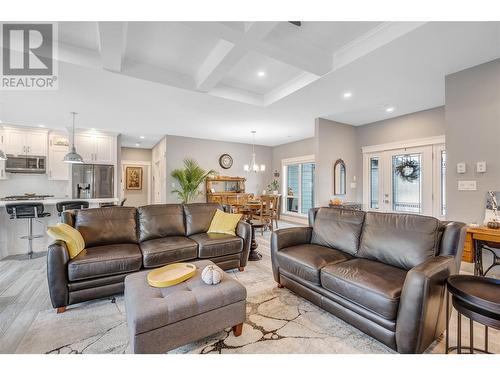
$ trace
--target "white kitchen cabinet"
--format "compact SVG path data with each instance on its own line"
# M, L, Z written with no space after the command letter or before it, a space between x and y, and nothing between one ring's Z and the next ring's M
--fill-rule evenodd
M94 163L95 145L95 136L90 134L75 134L75 144L77 153L82 156L84 163Z
M26 141L27 155L38 156L47 156L47 133L43 132L26 132Z
M12 129L6 129L4 132L4 150L6 154L13 155L22 155L26 154L26 132L22 130Z
M29 129L11 128L6 128L4 131L4 151L8 154L17 155L47 156L47 132Z
M116 159L116 147L113 146L116 144L116 138L109 136L97 136L96 139L96 143L95 162L103 164L114 164Z
M76 134L75 138L76 148L77 152L81 155L84 160L84 163L93 164L116 164L116 137L107 135L81 133L83 134Z
M49 143L48 162L47 175L49 180L57 180L68 181L70 176L70 165L63 161L64 157L69 151L69 141L68 136L61 134L53 133L49 135Z

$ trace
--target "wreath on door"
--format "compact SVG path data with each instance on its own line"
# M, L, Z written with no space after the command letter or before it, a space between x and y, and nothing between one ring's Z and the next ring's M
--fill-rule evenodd
M399 177L403 180L408 182L412 182L418 179L420 174L420 166L418 162L414 160L408 159L404 159L400 164L396 166L396 172Z

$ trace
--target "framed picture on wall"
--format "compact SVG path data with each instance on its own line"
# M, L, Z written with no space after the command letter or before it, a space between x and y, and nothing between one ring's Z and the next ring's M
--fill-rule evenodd
M142 190L143 171L143 167L131 167L127 166L126 169L126 189L129 190Z

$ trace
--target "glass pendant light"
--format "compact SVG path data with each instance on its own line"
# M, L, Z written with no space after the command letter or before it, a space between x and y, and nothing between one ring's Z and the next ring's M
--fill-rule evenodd
M71 112L72 117L73 121L72 128L72 138L71 151L67 154L64 156L63 161L67 163L78 164L79 164L83 163L83 159L81 155L80 155L76 152L75 143L75 116L78 114L75 112Z
M255 137L256 131L252 130L254 131L251 131L253 139L252 142L252 155L251 164L245 164L244 167L244 171L248 172L252 172L256 173L260 172L264 172L266 168L265 164L261 164L261 165L257 164L256 160L255 147Z

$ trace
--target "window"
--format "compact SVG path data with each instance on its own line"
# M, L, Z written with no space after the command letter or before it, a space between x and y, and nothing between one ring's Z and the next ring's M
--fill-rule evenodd
M379 157L375 157L370 159L370 208L375 209L379 209Z
M393 175L392 193L393 199L393 205L392 210L395 212L400 212L421 213L422 201L422 181L420 173L422 156L419 152L414 154L400 155L395 155L392 157ZM399 166L412 162L419 168L414 179L411 180L402 178L401 173L397 171Z
M301 215L306 215L310 208L314 207L314 189L315 167L315 163L306 159L304 161L300 160L284 160L283 163L284 180L287 183L283 187L284 203L283 212Z

